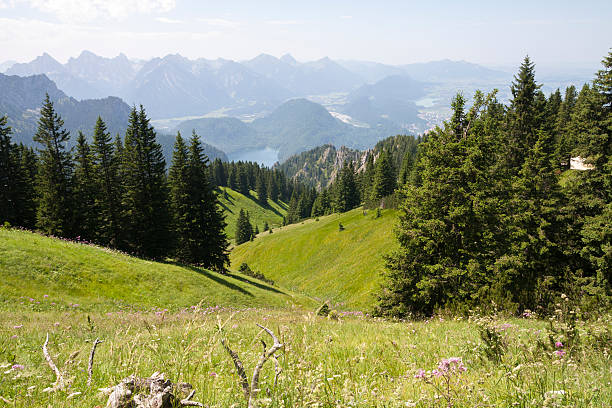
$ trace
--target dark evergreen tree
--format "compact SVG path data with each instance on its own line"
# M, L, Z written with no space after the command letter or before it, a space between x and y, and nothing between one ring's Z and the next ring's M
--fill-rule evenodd
M98 241L99 233L98 215L100 211L97 205L96 199L98 192L98 188L96 184L95 179L91 148L87 142L84 133L78 132L73 179L74 191L74 210L75 234L84 240L93 241Z
M258 203L262 206L267 207L267 201L268 197L267 184L265 178L265 176L260 172L258 175L256 185L256 190L258 198Z
M393 194L397 185L395 171L387 153L383 151L377 160L372 187L371 199L375 201L379 200L386 196Z
M7 116L0 117L0 225L5 222L15 225L20 225L20 220L18 218L18 208L20 204L18 197L18 185L20 176L19 172L20 168L17 148L11 141L11 136L12 130L7 124Z
M534 65L527 55L522 62L519 72L515 77L511 87L512 98L509 110L509 132L506 144L506 164L507 170L514 174L519 171L526 156L537 140L536 132L539 127L537 106L537 96L540 86L535 81L535 72Z
M193 222L194 215L192 212L192 198L190 195L190 188L189 171L187 165L187 147L179 131L176 137L173 153L172 162L169 171L168 183L170 190L170 207L172 215L172 228L175 244L174 253L177 259L183 262L192 262L191 249L189 245L191 238L191 228L200 228L201 226Z
M36 215L37 211L36 196L36 181L38 166L38 159L34 150L30 147L26 147L20 143L17 147L17 156L19 163L19 174L18 197L20 204L17 209L17 218L21 226L28 228L34 228L36 224Z
M97 190L95 205L98 211L97 218L97 239L101 244L116 247L120 247L121 215L121 180L118 175L120 155L122 148L121 141L118 136L115 147L113 145L111 135L107 132L106 125L99 116L94 127L93 144L93 174L95 186Z
M355 175L353 163L345 163L345 164L340 172L338 179L332 188L333 200L333 210L339 212L346 212L358 206L360 202L359 192L355 180Z
M123 179L124 188L123 205L123 222L125 226L127 250L148 258L160 259L168 255L171 245L169 223L168 198L168 192L164 160L161 147L156 141L156 134L150 124L142 105L138 111L134 107L131 113L124 143L121 175Z
M569 126L577 97L576 88L572 85L566 89L564 100L560 105L555 124L556 146L556 153L557 159L562 167L569 169L571 152L576 146L575 140L572 135L569 129Z
M195 227L191 232L191 239L189 243L191 245L192 261L205 267L221 271L225 269L229 261L227 250L229 244L225 231L226 223L224 214L217 195L215 191L208 181L207 176L208 159L204 153L202 145L197 134L193 131L188 154L188 164L191 201L194 215L192 222Z
M249 219L248 213L241 209L237 220L235 241L236 239L236 245L239 245L243 243L248 242L251 238L253 234L252 226Z
M72 175L72 169L71 152L65 147L69 140L70 136L69 132L63 128L64 123L60 116L55 112L54 106L47 93L45 98L38 123L38 128L33 140L40 144L39 153L39 166L36 185L38 204L36 226L44 233L67 237L73 237L73 191L71 183Z
M422 184L417 186L406 184L401 194L407 198L401 207L400 222L397 232L400 249L387 258L386 283L379 297L379 311L385 315L406 316L410 314L430 314L437 308L448 306L469 305L482 294L478 291L486 282L486 265L493 262L495 240L490 232L498 229L487 195L488 174L492 158L483 152L482 146L487 107L493 102L493 95L486 99L477 93L473 107L468 115L464 113L464 99L459 96L455 99L453 119L445 124L445 128L430 132L427 139L419 145L419 156Z

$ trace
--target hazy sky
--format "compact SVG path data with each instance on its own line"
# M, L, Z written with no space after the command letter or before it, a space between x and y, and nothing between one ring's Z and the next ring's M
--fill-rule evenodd
M528 0L485 1L335 0L284 1L258 0L0 0L0 62L7 60L28 61L46 51L62 62L86 49L100 55L111 57L121 52L133 58L147 58L175 53L190 57L249 59L263 52L278 56L288 52L299 60L312 60L327 56L336 59L356 59L398 64L451 58L492 65L517 65L527 52L541 66L568 64L596 67L612 45L612 0L556 1Z

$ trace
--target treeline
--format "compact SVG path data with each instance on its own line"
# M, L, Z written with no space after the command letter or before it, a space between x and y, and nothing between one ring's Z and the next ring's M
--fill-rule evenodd
M93 144L89 144L83 133L79 132L75 149L68 149L70 136L47 94L42 108L34 140L39 145L36 150L12 143L6 116L0 119L0 221L12 225L35 229L45 234L95 243L152 259L162 259L170 255L179 261L222 270L228 262L225 222L210 176L209 163L195 132L188 142L177 134L171 166L167 172L161 146L156 140L156 134L143 108L132 108L124 138L118 137L112 139L103 120L98 118L93 133Z
M452 118L426 136L418 148L410 176L399 192L402 200L397 236L401 248L386 258L386 270L377 310L382 315L402 317L431 314L442 309L465 311L476 307L521 312L526 310L549 312L565 295L584 308L610 307L612 271L612 51L603 61L604 68L598 72L592 84L584 85L578 94L573 86L566 89L563 96L559 90L546 97L536 82L534 64L526 57L511 87L513 97L509 106L498 103L495 91L487 95L477 91L472 107L468 108L461 94L452 101ZM571 157L575 160L577 170L570 169Z
M280 201L288 202L296 189L298 190L304 188L302 184L288 181L284 173L278 170L262 167L258 164L253 162L224 162L219 159L215 159L210 167L210 177L213 184L217 187L228 187L241 193L246 196L252 196L251 191L255 191L257 195L256 199L262 207L268 205L267 199L275 202Z
M365 155L365 162L346 161L339 171L333 183L316 195L312 205L311 216L320 216L338 212L346 212L363 204L366 208L387 207L396 207L398 200L396 193L396 188L418 177L414 164L417 153L417 148L423 137L418 137L403 135L400 135L384 139Z

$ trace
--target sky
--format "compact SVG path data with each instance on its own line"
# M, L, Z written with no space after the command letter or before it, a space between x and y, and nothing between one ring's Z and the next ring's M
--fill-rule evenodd
M245 60L264 52L278 57L288 52L301 62L327 57L334 59L375 61L395 65L444 59L463 60L493 66L516 66L527 53L539 66L596 67L612 46L612 0L557 1L539 0L474 1L348 0L95 0L0 0L0 62L11 60L27 62L46 51L62 63L86 50L111 58L122 52L131 58L145 59L175 53L192 58Z

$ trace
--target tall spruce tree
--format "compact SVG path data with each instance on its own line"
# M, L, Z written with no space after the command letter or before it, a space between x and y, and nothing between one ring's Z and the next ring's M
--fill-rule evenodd
M124 214L122 218L125 228L126 249L139 255L149 258L159 259L168 255L171 247L168 204L168 193L164 159L161 146L157 143L155 131L150 124L142 105L139 111L133 108L129 118L129 122L124 142L121 175L124 184L123 205Z
M506 168L513 174L517 174L530 150L534 145L537 139L538 121L537 100L538 92L541 86L536 83L535 78L535 66L527 55L523 61L511 87L512 98L509 110L509 131L508 138L506 142Z
M27 147L20 143L19 145L16 145L16 160L18 163L19 171L17 187L17 200L18 202L16 216L18 221L17 224L27 228L34 228L36 224L37 203L36 202L36 179L38 168L38 159L32 147Z
M114 247L120 247L121 215L121 180L118 175L120 163L120 158L116 151L121 150L121 139L117 140L119 147L113 145L111 135L107 131L106 124L99 116L94 127L93 144L92 148L93 154L94 184L97 190L96 197L96 207L98 211L97 219L98 229L97 238L100 243Z
M91 148L87 142L84 133L78 132L73 179L74 191L74 210L75 232L81 239L98 241L99 231L98 217L99 211L96 200L98 189L96 185L95 180Z
M333 191L333 210L339 212L346 212L358 206L360 202L359 192L355 180L355 174L353 164L352 162L348 163L345 163L339 175L338 179L334 184L332 191Z
M380 155L376 165L372 187L372 192L371 199L375 201L379 200L386 196L393 194L397 185L395 172L389 156L384 150Z
M261 170L257 176L256 186L256 190L258 198L258 203L262 206L267 207L268 203L267 202L268 197L267 184L265 176Z
M237 221L236 228L236 233L235 240L237 245L250 241L253 234L253 230L249 218L248 213L241 208L239 214Z
M176 138L169 174L168 181L170 189L170 208L172 215L172 231L174 238L174 255L180 261L193 263L190 245L191 236L190 231L191 227L200 228L200 225L192 225L194 216L192 212L192 198L190 195L190 188L189 171L187 165L187 147L179 131Z
M171 202L177 258L182 261L218 270L224 270L229 260L226 248L228 244L225 232L225 217L220 207L218 198L208 178L208 159L205 155L198 136L194 131L188 149L179 133L177 137L170 174Z
M72 163L70 150L66 150L66 145L70 137L69 132L63 128L64 122L56 112L53 104L47 94L43 103L36 133L33 139L42 147L38 148L40 165L37 174L37 181L36 186L38 202L36 226L44 233L67 237L72 237L74 232L73 213Z
M19 165L17 153L17 148L11 141L11 137L12 129L7 124L7 117L4 116L0 118L0 224L7 222L13 225L19 225L18 212L19 201L17 195L19 179Z

